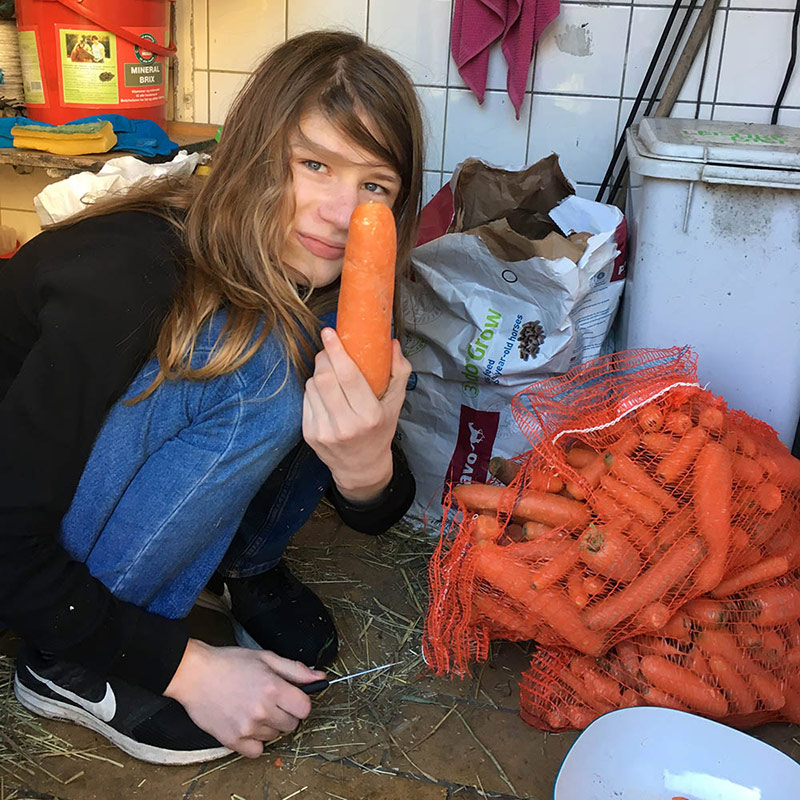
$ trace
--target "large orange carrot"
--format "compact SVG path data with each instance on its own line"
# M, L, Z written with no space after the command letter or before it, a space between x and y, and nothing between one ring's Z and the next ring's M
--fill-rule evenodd
M732 705L732 709L737 713L753 713L756 709L756 701L744 678L737 670L733 664L721 656L711 656L708 660L710 669L720 687L728 697Z
M607 629L634 614L646 605L657 600L661 600L671 590L680 588L700 560L703 551L701 542L695 537L690 537L677 544L649 569L642 573L624 589L615 593L586 611L585 616L588 627L592 630Z
M479 483L459 484L453 487L453 494L456 499L470 510L480 512L497 511L503 499L508 498L509 503L513 498L513 490L509 490L505 487Z
M568 481L566 485L566 489L570 496L581 501L587 497L587 486L591 489L596 488L599 483L602 476L606 473L613 458L610 453L602 454L598 454L595 458L578 471L580 477L580 481Z
M487 515L479 514L474 520L471 534L471 538L474 543L482 541L496 542L502 533L502 528L495 518Z
M683 611L690 617L698 622L699 626L706 630L712 630L720 627L728 621L732 613L728 606L721 602L704 597L700 597L692 600L683 607Z
M681 412L675 411L667 414L665 418L664 429L669 432L681 436L687 432L692 427L692 423L691 419L688 415Z
M759 463L755 460L753 460L737 453L733 455L733 473L736 480L741 483L750 486L758 486L763 479L764 471Z
M653 686L674 696L694 710L715 717L723 717L728 711L728 702L718 690L687 669L671 662L661 656L650 655L641 657L640 668L643 674Z
M780 587L766 587L750 594L744 599L742 605L749 610L755 610L753 621L756 625L765 626L784 625L800 618L800 592L792 586L782 586Z
M679 441L667 434L659 432L649 432L642 435L641 440L644 448L654 455L664 455L671 452Z
M382 396L388 385L391 371L392 357L391 325L394 292L397 239L394 216L388 205L377 202L368 202L357 206L351 216L343 263L337 313L337 331L345 349L364 375L376 396Z
M544 537L548 537L552 535L554 530L553 526L538 522L528 521L523 524L524 537L528 540L533 541Z
M644 495L639 491L631 486L623 483L610 475L604 475L600 481L601 487L608 492L621 504L628 510L651 526L659 523L666 514L656 501Z
M638 491L656 502L668 511L673 512L678 510L678 502L671 494L664 489L643 469L626 456L615 456L611 468L611 474Z
M493 624L501 627L510 634L514 634L526 641L535 637L539 620L528 617L493 597L482 592L475 592L472 599L474 608L477 613L487 619Z
M698 422L701 426L708 429L717 431L722 429L724 422L724 414L720 409L712 407L707 407L700 411Z
M779 509L782 503L782 493L779 487L771 483L764 483L755 488L755 497L756 501L762 509L768 513L773 513Z
M623 515L603 526L591 524L579 539L579 553L581 560L595 572L620 582L630 582L638 575L643 565L639 554L622 533L630 520Z
M526 491L521 497L512 512L513 516L523 521L533 520L557 526L576 528L587 524L589 520L589 512L585 504L559 495L538 491Z
M687 470L707 440L707 433L705 428L697 426L690 429L661 460L655 473L668 484L675 484Z
M585 466L596 459L598 455L597 451L580 444L574 444L566 454L567 463L574 468L579 469Z
M754 565L726 578L710 593L714 596L721 597L733 594L755 584L782 576L791 569L789 561L785 556L775 556L762 560Z
M651 404L644 407L637 412L636 416L637 420L643 431L648 432L657 432L661 430L664 424L664 417L661 411L655 406Z
M694 505L698 531L706 542L707 556L695 577L695 587L699 594L713 589L720 583L725 573L731 535L731 501L732 477L731 454L723 445L711 442L703 448L697 458L694 471Z

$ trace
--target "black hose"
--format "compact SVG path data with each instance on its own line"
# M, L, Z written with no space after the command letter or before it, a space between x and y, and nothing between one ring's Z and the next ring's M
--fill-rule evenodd
M791 43L790 59L782 86L772 113L771 124L777 124L779 115L783 101L793 74L797 59L798 43L798 30L800 27L800 0L797 1L793 21L793 27Z
M686 15L683 19L664 65L645 108L643 116L648 116L659 98L659 93L682 39L698 0L690 0ZM611 189L608 200L609 203L614 203L628 172L628 160L626 155L616 179ZM709 40L711 34L709 29Z
M616 146L612 157L597 194L596 201L602 202L602 197L612 177L615 165L624 146L625 140L624 132L634 121L660 57L682 3L682 0L675 0L660 39L657 45L640 87L639 91L625 126Z

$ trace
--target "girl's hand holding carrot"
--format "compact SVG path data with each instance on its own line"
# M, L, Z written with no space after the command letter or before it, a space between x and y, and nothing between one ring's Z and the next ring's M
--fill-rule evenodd
M306 383L303 407L303 436L322 461L329 467L338 490L347 500L362 502L375 498L386 486L394 473L391 447L412 366L402 354L398 340L393 340L393 356L389 385L384 395L378 399L364 376L344 349L340 339L333 329L327 328L322 331L323 350L317 354L314 373Z

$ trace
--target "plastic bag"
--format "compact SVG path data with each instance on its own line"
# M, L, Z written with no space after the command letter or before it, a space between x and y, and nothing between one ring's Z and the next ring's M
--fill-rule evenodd
M511 414L510 400L537 376L560 374L598 354L614 317L624 282L624 218L617 208L576 197L553 155L518 173L494 168L472 159L458 167L451 180L423 211L420 243L413 252L414 279L404 285L401 294L406 335L402 347L414 370L399 424L399 435L417 483L417 495L408 517L439 525L444 481L485 481L491 456L512 456L525 448L525 440Z

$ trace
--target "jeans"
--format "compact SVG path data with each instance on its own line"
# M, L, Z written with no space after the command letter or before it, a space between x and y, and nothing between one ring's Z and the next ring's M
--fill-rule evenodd
M154 360L144 367L123 397L111 409L96 440L70 508L61 523L61 543L73 558L86 563L90 571L118 597L168 618L185 617L216 568L230 576L248 577L268 570L279 561L290 538L310 516L331 480L330 472L301 438L302 382L288 366L277 339L271 334L253 357L234 372L206 381L166 381L149 398L132 405L125 403L149 385L159 368ZM219 315L195 349L194 364L206 359L225 317Z

